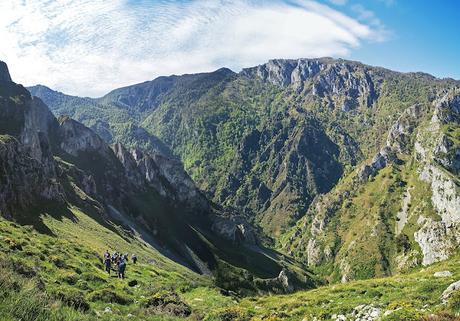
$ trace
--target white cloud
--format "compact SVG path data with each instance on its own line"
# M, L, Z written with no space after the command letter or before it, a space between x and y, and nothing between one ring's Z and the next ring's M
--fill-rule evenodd
M112 0L13 0L0 2L0 59L8 62L13 80L28 85L42 83L67 93L94 96L101 95L114 88L151 79L160 75L188 73L213 70L223 66L238 70L242 67L260 64L271 58L288 58L330 56L346 56L363 42L373 38L381 31L371 22L359 22L325 5L312 1L295 0L288 3L277 0L256 1L252 0L190 0L186 1Z
M387 40L391 35L391 33L373 11L367 9L360 4L356 4L351 7L353 11L357 14L357 18L364 23L372 27L373 30L371 40L375 41L380 42ZM389 1L391 0L386 0Z

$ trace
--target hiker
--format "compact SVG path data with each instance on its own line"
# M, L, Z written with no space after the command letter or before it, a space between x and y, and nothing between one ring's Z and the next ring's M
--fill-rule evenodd
M106 255L104 261L106 271L110 276L111 266L112 261L111 263L110 253L107 257Z
M125 277L125 273L126 263L124 259L122 258L121 257L118 263L118 276L119 278L124 279Z
M137 260L137 256L134 254L132 254L132 260L133 264L136 264Z
M123 259L127 262L129 261L129 257L128 253L127 253L123 255Z
M119 257L118 252L114 252L112 256L112 263L116 264L118 263L118 259Z

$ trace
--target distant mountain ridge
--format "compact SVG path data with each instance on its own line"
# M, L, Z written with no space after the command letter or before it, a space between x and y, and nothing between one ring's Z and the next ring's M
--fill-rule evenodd
M402 73L341 59L321 58L317 59L276 59L236 74L225 69L205 74L163 77L144 83L117 89L102 98L77 106L69 96L61 103L53 103L53 93L49 99L50 108L57 114L68 113L99 131L107 131L111 135L101 136L111 142L128 138L132 146L142 145L127 128L138 128L157 138L181 160L198 188L217 204L241 213L248 220L262 229L261 236L272 238L272 244L295 256L332 280L347 280L394 274L407 268L447 258L459 244L454 234L444 232L451 223L457 226L459 220L443 219L445 208L441 204L448 201L450 210L458 208L458 128L456 100L459 82L449 79L438 79L424 73ZM439 180L425 173L426 165L433 171L447 172L449 196L438 194ZM446 115L443 122L429 122L439 113ZM427 239L437 239L438 248L427 245ZM437 227L429 223L431 219L444 221ZM36 88L30 88L32 94L40 95ZM419 208L410 202L423 202ZM446 254L431 256L438 251Z

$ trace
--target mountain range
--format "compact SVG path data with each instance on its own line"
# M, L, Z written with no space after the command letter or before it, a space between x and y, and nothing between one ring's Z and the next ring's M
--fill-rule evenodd
M85 215L125 239L142 243L177 269L184 267L213 279L214 285L238 295L284 293L357 280L407 275L421 268L456 260L460 238L460 82L450 79L438 79L425 73L402 73L343 59L321 58L292 60L278 59L237 73L225 68L208 73L164 77L114 90L99 98L69 96L42 85L25 88L12 82L5 64L0 64L0 97L1 161L0 209L2 216L17 223L31 225L43 235L56 235L48 216L60 221L64 218L77 223ZM237 317L217 320L244 320L248 302L232 312Z
M160 77L152 81L115 90L98 99L70 97L39 86L29 88L33 95L41 97L57 115L67 114L88 125L110 143L121 142L149 150L168 150L183 162L186 171L206 197L220 206L237 212L256 227L261 240L294 256L310 266L329 266L327 274L339 279L349 279L388 275L412 265L431 263L447 255L459 243L455 238L447 237L446 226L456 224L460 211L458 188L460 153L458 142L458 82L448 79L441 80L422 73L399 73L350 61L322 58L318 59L276 60L235 73L225 68L206 74ZM441 242L437 245L427 245L427 240L440 234ZM403 239L411 249L403 253L397 243ZM437 231L429 218L442 222ZM158 148L154 141L163 142Z

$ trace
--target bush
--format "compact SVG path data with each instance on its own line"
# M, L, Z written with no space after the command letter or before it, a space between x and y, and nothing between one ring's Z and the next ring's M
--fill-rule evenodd
M158 293L154 295L145 301L144 304L145 307L153 310L158 313L182 317L188 317L191 313L191 308L187 304L183 302L177 294L173 292L166 293Z
M217 312L216 314L205 320L211 320L230 321L249 321L252 317L252 315L247 311L240 308L233 307L229 308L226 308Z
M17 273L26 277L32 277L36 276L37 273L35 268L28 265L25 260L20 259L16 259L11 261L13 271Z
M441 312L435 315L433 313L432 315L426 316L420 319L420 321L459 321L460 319L460 318L448 313L449 312Z
M456 291L454 292L453 292L448 301L447 306L448 310L449 310L456 313L460 312L460 291Z
M408 321L418 321L423 317L422 313L417 310L413 308L397 308L399 309L395 310L390 314L386 316L382 317L381 321L403 321L401 320Z
M400 233L396 238L396 243L398 251L402 251L405 253L407 253L411 248L410 240L408 236L406 234Z
M67 266L65 262L60 258L54 255L53 255L49 257L51 262L57 267L60 268L65 268Z
M138 283L138 281L136 280L130 280L128 283L129 286L132 287L136 286Z
M61 278L64 282L70 285L75 285L77 283L78 279L78 275L74 273L65 273Z

